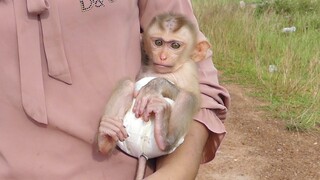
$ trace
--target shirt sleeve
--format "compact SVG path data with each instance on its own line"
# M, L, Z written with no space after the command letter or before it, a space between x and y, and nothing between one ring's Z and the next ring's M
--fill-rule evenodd
M199 79L201 95L201 108L198 114L193 118L207 127L210 133L207 142L203 151L202 163L207 162L213 159L218 148L226 132L223 122L226 118L227 110L230 104L230 96L227 90L219 84L218 77L218 72L212 61L212 51L208 49L205 59L198 62ZM192 5L190 0L140 0L138 5L140 10L140 23L142 31L146 28L154 16L159 14L168 12L173 13L182 14L189 18L195 25L198 32L198 41L206 41L207 39L199 29L197 20L193 12Z

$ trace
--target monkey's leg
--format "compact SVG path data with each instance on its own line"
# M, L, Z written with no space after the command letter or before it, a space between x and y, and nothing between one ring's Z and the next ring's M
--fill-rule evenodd
M160 144L166 150L171 150L186 133L196 111L197 102L196 101L196 97L191 94L191 93L181 90L176 99L173 107L172 108L170 117L168 121L155 121L155 137L158 145Z
M101 120L100 126L102 126L102 122L107 120L108 118L119 119L120 122L122 118L123 118L125 114L130 107L132 103L133 97L134 87L134 83L129 80L125 80L119 83L119 84L113 92L107 103L104 113L104 114ZM98 136L97 138L99 151L104 154L108 153L115 148L116 144L116 141L111 136L104 134L106 133L101 130L104 128L99 127L99 131Z

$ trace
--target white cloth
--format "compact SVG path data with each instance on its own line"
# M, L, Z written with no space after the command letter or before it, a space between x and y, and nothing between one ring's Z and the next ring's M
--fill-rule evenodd
M168 154L174 151L179 145L183 143L185 137L181 137L176 146L169 151L161 151L157 145L154 135L154 122L151 118L147 123L140 118L136 118L132 110L135 101L134 99L131 107L126 114L123 121L123 124L126 128L127 132L129 136L124 142L118 141L117 146L128 154L135 157L139 157L142 155L148 158L153 158ZM146 77L138 81L135 86L136 90L139 90L150 81L156 77ZM164 98L173 106L174 101L168 98Z

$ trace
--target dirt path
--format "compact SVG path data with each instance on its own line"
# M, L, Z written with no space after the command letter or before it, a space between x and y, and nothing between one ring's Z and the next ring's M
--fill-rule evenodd
M226 87L230 92L232 99L232 104L226 125L228 133L223 143L214 160L207 164L201 166L196 180L255 180L259 179L304 180L320 180L320 133L300 133L287 131L283 122L275 120L267 116L267 114L258 108L262 103L246 95L245 90L236 85L227 85Z

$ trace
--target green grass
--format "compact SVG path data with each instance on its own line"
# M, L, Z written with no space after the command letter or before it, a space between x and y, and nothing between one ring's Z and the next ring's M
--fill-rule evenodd
M288 129L293 130L307 130L311 128L319 127L320 123L320 20L320 1L314 0L293 0L245 1L254 3L256 7L248 5L244 8L240 8L238 0L192 0L193 4L201 29L211 42L214 53L214 62L218 69L223 72L223 76L245 85L253 87L256 89L255 95L271 103L267 108L272 115L276 118L287 120ZM292 33L283 33L282 28L296 26L296 31ZM275 65L277 69L274 73L269 72L269 65Z

